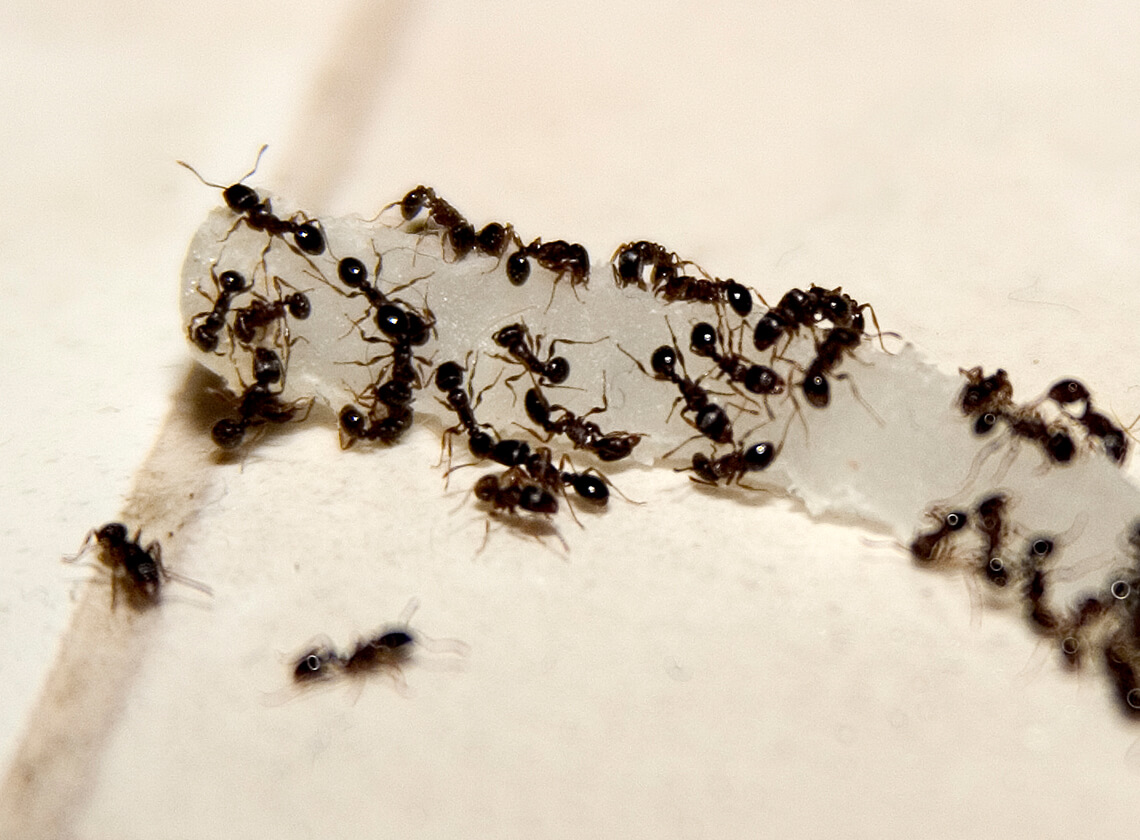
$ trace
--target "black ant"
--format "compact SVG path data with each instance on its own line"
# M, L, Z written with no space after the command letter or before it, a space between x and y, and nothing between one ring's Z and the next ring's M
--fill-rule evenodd
M1041 446L1047 456L1052 462L1061 464L1068 463L1075 454L1075 445L1068 433L1063 430L1053 428L1031 410L1025 409L1012 412L1003 413L997 416L1006 421L1011 431L1015 436L1035 441Z
M216 445L227 450L234 449L241 445L248 429L269 423L282 424L294 420L302 405L302 401L289 404L281 402L278 394L270 391L270 387L283 381L285 374L284 366L275 350L255 348L253 368L255 382L243 391L238 407L238 418L222 418L212 426L211 435ZM306 415L313 404L310 400L306 405Z
M764 396L783 394L786 386L785 380L773 369L765 365L752 363L743 355L720 351L721 337L719 331L707 322L700 322L691 329L690 348L696 355L712 360L718 368L730 381L741 385L750 393Z
M258 331L279 319L283 319L287 314L298 320L306 320L311 313L311 305L307 296L300 292L294 292L281 299L270 303L260 298L255 297L248 306L234 310L233 333L239 342L249 345L257 339Z
M676 276L679 268L685 264L675 253L656 243L643 240L620 245L611 259L615 282L620 287L635 285L644 291L648 288L644 280L645 269L650 269L652 282L655 286L660 282L665 282Z
M546 447L537 447L527 458L523 466L528 475L541 485L552 490L556 489L564 491L565 487L571 487L580 499L602 506L606 506L609 496L609 489L606 482L600 473L588 471L580 472L564 469L568 459L564 455L561 465L556 467L553 463L551 450Z
M668 303L680 301L714 304L727 303L740 317L745 317L751 313L753 305L751 292L744 286L732 279L724 280L714 278L673 275L655 283L654 291Z
M528 245L521 247L508 261L507 270L513 284L521 286L529 272L529 265L525 271L520 267L527 258L533 258L542 267L558 275L556 282L564 276L568 276L572 288L580 285L584 286L588 284L590 269L590 259L586 248L582 245L561 240L555 240L545 243L539 237ZM516 275L522 278L516 280Z
M844 353L852 353L862 342L863 335L852 328L844 327L834 327L827 332L822 344L817 344L817 354L805 373L805 378L801 386L805 398L814 408L825 408L830 404L830 386L826 377L841 363ZM848 378L845 374L837 374L836 379Z
M605 386L603 381L603 405L595 407L580 417L560 405L551 406L537 385L529 389L525 396L525 406L528 417L550 435L560 434L565 436L579 449L584 449L594 453L600 460L608 462L620 460L629 456L634 448L642 439L642 435L624 432L603 432L599 426L586 418L592 414L605 412L608 408L608 402L604 394ZM550 413L559 409L562 413L558 419L553 419Z
M641 362L618 346L638 367L645 375L674 384L679 390L681 395L677 401L683 401L682 416L687 412L693 415L693 425L700 434L719 444L727 444L733 441L732 425L724 408L710 400L709 394L699 383L677 372L676 367L679 359L683 367L683 358L673 342L674 346L662 345L656 349L651 358L652 375L642 366Z
M64 558L68 562L74 562L84 555L93 537L99 549L99 561L111 571L112 597L112 608L116 607L118 588L123 585L126 589L128 603L133 608L140 611L157 605L161 597L161 588L164 581L175 580L212 595L210 588L205 585L170 572L164 566L161 559L161 546L156 540L143 547L140 543L141 529L137 530L133 537L129 537L127 526L114 521L89 532L78 554L70 558Z
M512 226L495 222L489 223L477 232L455 207L435 193L432 188L420 185L407 193L398 203L404 221L411 221L424 209L428 209L428 219L441 230L451 246L456 260L462 260L474 250L489 256L502 257L508 243L516 239Z
M446 404L458 416L459 424L444 431L444 443L449 444L450 436L462 431L467 433L470 452L479 459L489 457L496 443L495 437L483 430L483 425L476 420L469 390L464 388L464 370L456 361L449 361L438 365L435 374L435 383L438 389L445 394ZM481 393L476 400L476 405L482 397Z
M798 333L801 327L813 327L816 321L816 304L811 296L799 289L795 288L785 293L777 305L769 309L759 320L754 330L753 339L754 346L758 351L763 352L774 347L785 335L790 338Z
M492 337L495 343L506 350L510 356L545 383L553 385L560 385L566 381L570 373L570 364L565 357L553 355L555 344L560 343L579 343L565 339L552 341L548 349L548 357L544 362L536 355L541 346L541 336L532 340L525 323L513 323L496 331ZM508 379L508 383L520 377L516 376Z
M230 269L217 275L210 271L219 290L218 295L211 310L197 314L191 320L188 331L191 340L202 352L211 352L216 349L221 331L225 325L225 319L235 296L249 290L252 285L243 275Z
M541 515L552 515L558 512L558 503L556 497L547 489L527 475L525 471L519 467L510 467L502 475L488 474L481 477L474 486L474 493L477 499L488 504L496 511L504 511L514 515L518 510Z
M205 184L222 190L223 199L230 210L237 214L253 230L266 232L270 236L283 237L292 234L296 247L305 254L315 256L323 253L326 246L325 238L319 224L313 220L304 219L298 223L297 218L281 219L272 212L269 199L262 199L254 189L241 182L254 173L267 146L262 146L258 153L254 168L235 184L226 187L206 181L192 166L182 160L176 161L190 171Z
M968 515L962 511L952 511L938 517L940 525L933 531L921 533L913 539L909 546L910 551L915 560L924 563L929 563L935 560L944 550L944 541L949 535L962 529L968 523Z
M338 417L339 427L342 433L341 446L347 450L355 440L377 441L389 445L396 443L412 425L414 416L412 409L402 405L388 406L389 412L384 418L373 419L351 404L343 407Z
M690 467L677 469L678 472L691 471L696 475L689 477L692 481L717 487L722 481L726 484L735 483L742 487L749 487L742 481L748 473L763 471L770 465L778 453L778 449L773 443L765 441L736 449L725 455L715 458L699 452L692 455L692 463Z

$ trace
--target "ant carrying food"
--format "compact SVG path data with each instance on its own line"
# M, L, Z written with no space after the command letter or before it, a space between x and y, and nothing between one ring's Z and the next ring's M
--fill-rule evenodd
M641 439L642 435L625 432L603 432L599 426L586 418L595 413L604 413L608 408L603 375L603 405L593 408L580 417L561 405L550 405L537 385L527 391L524 402L528 417L550 435L564 435L573 443L575 448L589 450L601 460L607 462L620 460L629 456ZM553 411L562 411L561 416L555 419L551 416Z
M153 541L144 547L140 544L141 528L130 538L127 527L123 523L112 522L89 532L77 554L73 557L65 558L65 562L76 562L86 553L93 538L99 552L99 560L111 572L112 598L112 609L117 605L117 597L120 587L125 590L128 604L134 609L140 611L157 605L161 598L162 583L173 580L195 588L208 595L212 595L212 590L203 584L170 572L162 563L160 543Z
M218 275L211 268L211 274L219 290L211 310L197 314L191 320L188 331L191 340L202 352L211 352L216 349L221 331L225 325L226 316L232 304L234 297L249 290L253 284L237 271L227 270Z
M455 207L434 192L433 188L420 185L409 191L398 203L403 220L410 223L426 208L428 212L427 220L441 231L445 240L451 247L456 261L464 259L475 249L488 256L501 257L510 241L518 241L513 232L513 227L495 222L489 223L477 232Z
M301 214L289 219L282 219L273 213L269 199L262 199L254 189L241 182L254 173L267 146L263 145L259 151L253 168L236 183L228 187L206 181L192 166L182 160L176 161L190 171L205 185L221 189L224 202L250 229L266 232L269 236L284 237L291 234L295 245L302 252L310 256L320 255L324 252L326 245L325 237L318 222L306 218Z

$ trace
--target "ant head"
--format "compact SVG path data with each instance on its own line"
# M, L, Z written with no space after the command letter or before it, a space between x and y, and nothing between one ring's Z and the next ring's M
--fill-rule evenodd
M216 445L223 449L235 449L240 445L244 437L245 427L241 422L230 418L224 418L217 421L212 428L211 436Z
M957 531L964 527L968 521L968 515L962 511L952 511L945 516L944 523L947 529L951 531Z
M1077 402L1089 400L1090 394L1087 388L1078 380L1069 378L1059 381L1052 386L1047 393L1047 398L1061 405L1065 405Z
M342 283L351 288L359 288L365 284L368 278L367 270L362 262L358 259L354 257L347 257L339 261L338 266L338 275Z
M435 382L438 389L443 392L446 393L462 386L464 379L464 372L462 367L455 361L443 362L436 370L435 375Z
M520 250L508 258L506 268L507 276L512 285L521 286L526 283L531 271L530 264L527 255Z
M367 420L361 411L352 405L346 405L342 409L337 420L342 431L351 438L357 438L362 437L365 433L367 425Z
M493 340L501 347L508 349L524 341L527 335L526 327L520 323L515 323L506 326L498 330L493 336Z
M700 322L692 328L690 343L691 350L699 356L708 357L715 353L719 337L716 328L706 322Z
M116 522L104 525L95 532L95 536L98 541L103 544L115 544L124 542L127 539L128 531L125 525Z
M725 290L726 299L732 309L741 317L746 317L751 313L753 306L753 302L751 292L744 286L732 280L727 280Z
M401 214L405 220L410 220L414 217L435 197L434 192L431 188L420 185L408 192L400 202Z
M488 474L481 477L474 485L474 493L477 499L484 502L493 502L498 492L499 484L498 477L493 474Z
M805 379L802 386L803 393L809 404L816 408L825 408L829 403L829 396L830 388L826 377L821 374L814 374Z
M746 468L750 471L758 471L766 469L775 458L777 450L773 443L765 441L753 445L744 450L743 457Z
M668 378L673 378L676 374L675 367L678 358L678 354L673 347L662 345L654 351L651 360L651 367L655 374L661 377Z

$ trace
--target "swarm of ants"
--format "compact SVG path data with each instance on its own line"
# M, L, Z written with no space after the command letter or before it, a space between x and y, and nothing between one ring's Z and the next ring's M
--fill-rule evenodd
M345 362L366 369L370 385L332 409L342 449L397 445L422 413L445 418L441 447L448 477L461 467L483 464L492 469L473 479L471 495L490 516L525 527L551 522L561 511L604 510L617 487L606 473L630 459L651 433L613 420L605 372L599 384L580 372L573 346L603 344L628 358L674 421L685 424L692 436L664 457L696 443L678 471L712 492L762 492L765 471L779 461L793 416L808 424L812 412L836 411L834 389L848 390L878 420L857 389L858 365L876 342L886 352L876 310L839 287L792 288L770 304L749 284L717 277L663 245L643 239L620 244L609 261L609 273L622 295L643 296L671 313L664 321L672 340L649 353L628 352L618 336L544 336L512 311L461 358L438 352L438 320L427 302L431 274L411 279L388 275L384 251L366 253L305 212L284 216L243 180L220 188L230 225L186 323L187 340L196 355L230 359L240 386L228 416L217 419L210 434L217 448L238 453L266 428L305 421L314 401L285 399L291 352L317 307L305 284L319 284L364 312L345 325L367 356ZM1032 627L1056 642L1065 661L1075 667L1098 659L1116 687L1123 709L1140 716L1140 574L1122 574L1075 606L1060 611L1047 596L1062 535L1022 534L1010 514L1016 503L1007 493L989 492L967 504L936 506L905 548L921 566L964 565L988 588L1017 596ZM509 222L489 221L477 227L433 187L418 185L382 210L375 223L407 234L413 251L437 242L440 273L458 263L485 265L479 296L549 282L552 302L560 283L584 306L591 282L599 282L585 246L562 239L525 238ZM1090 389L1075 379L1061 379L1036 400L1018 406L1006 371L962 370L963 383L956 408L974 436L1033 446L1047 468L1063 469L1078 458L1096 457L1120 466L1127 459L1131 429L1094 407ZM398 677L417 641L403 621L339 653L329 644L315 645L294 659L293 678L300 685L380 670ZM114 522L90 533L111 576L113 604L120 593L137 610L157 604L162 583L174 576L163 567L157 542L144 547ZM261 251L255 267L224 259L226 240L238 234L261 237ZM268 270L267 256L283 249L303 266L298 276L280 277ZM514 417L487 413L483 398L493 389L510 393ZM760 431L790 405L789 422L780 435ZM571 408L573 391L598 395L587 410ZM478 363L499 370L488 384L475 386ZM1129 536L1134 567L1140 567L1139 528ZM453 465L457 441L471 460Z

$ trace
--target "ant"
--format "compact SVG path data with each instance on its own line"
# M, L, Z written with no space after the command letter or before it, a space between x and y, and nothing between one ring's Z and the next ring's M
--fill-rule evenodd
M996 413L997 418L1004 419L1015 436L1037 442L1052 462L1061 464L1068 463L1075 454L1075 446L1071 437L1063 430L1053 428L1031 409L1024 409L1013 412ZM985 432L979 432L979 424L983 421L988 424L990 414L985 414L975 425L975 432L980 434Z
M564 456L561 465L557 467L553 465L551 449L544 447L537 447L527 458L523 466L528 475L541 485L549 489L557 489L565 493L565 487L571 487L580 499L604 506L608 503L609 488L600 473L587 471L579 472L563 469L569 459Z
M605 393L605 386L603 381L603 405L593 408L580 418L561 405L551 406L537 385L527 391L524 402L528 417L551 436L558 434L564 435L573 443L575 448L591 451L601 460L607 462L620 460L629 456L643 435L624 432L603 432L599 426L586 418L592 414L604 412L609 408ZM556 420L551 418L553 410L560 410L563 414Z
M694 415L692 423L699 433L716 443L725 444L734 442L732 425L724 408L710 400L708 392L685 374L679 374L675 368L679 360L684 365L683 358L675 345L662 345L655 350L651 358L652 375L642 366L641 362L619 346L620 350L631 359L644 374L658 380L672 383L680 390L680 396L676 402L684 402L683 414L688 412Z
M516 240L512 226L495 222L489 223L477 232L455 207L435 193L432 188L420 185L407 193L398 203L404 221L412 221L424 208L428 209L428 220L442 230L445 238L450 244L457 260L462 260L475 249L488 256L501 257L509 241Z
M510 467L502 475L488 474L481 477L474 486L474 493L477 499L490 505L494 511L503 511L513 514L520 510L541 515L554 515L558 509L558 503L556 497L539 483L533 480L520 467Z
M1136 672L1129 655L1128 646L1117 635L1103 649L1104 661L1113 678L1119 700L1124 711L1133 716L1140 715L1140 684L1137 680Z
M816 306L814 300L807 294L796 287L785 293L777 305L769 309L759 320L754 330L753 339L754 346L758 351L763 352L774 347L779 340L786 335L790 338L798 333L801 327L813 327L816 321Z
M947 513L943 516L934 515L939 519L939 526L933 531L921 533L913 539L908 547L914 559L922 563L929 563L937 559L944 552L944 541L949 535L962 529L968 522L968 514L962 511L956 510Z
M643 290L648 290L643 278L646 268L652 269L652 278L654 286L675 277L679 268L686 264L675 253L656 243L643 240L620 245L611 259L615 282L620 287L634 285Z
M979 366L968 370L959 369L959 373L966 377L967 383L963 390L959 399L961 410L966 416L975 416L987 413L1000 413L1013 407L1012 398L1013 389L1005 370L999 368L990 377L983 377L983 368Z
M478 458L489 457L496 444L494 437L483 430L483 425L476 420L469 390L464 388L464 370L456 361L447 361L438 366L435 373L435 386L446 395L446 405L455 412L460 423L444 431L444 441L449 444L451 435L464 431L468 434L468 446L472 454ZM476 405L481 400L482 392L476 400Z
M300 292L294 292L272 303L256 297L251 302L249 306L234 310L233 332L239 342L249 345L256 339L258 331L276 320L285 318L286 313L295 319L306 320L311 313L311 305L307 296Z
M767 441L734 450L725 455L714 458L699 452L692 455L692 463L690 467L676 469L677 472L692 471L695 475L690 477L691 481L712 486L718 486L722 480L727 484L735 483L748 489L753 489L744 484L743 479L748 473L762 471L770 465L778 453L778 449L773 443Z
M830 404L830 386L826 376L839 365L845 352L852 353L862 342L863 335L852 328L846 327L834 327L827 332L822 344L817 344L817 355L808 367L801 387L805 398L814 408L825 408ZM837 374L836 379L847 379L847 374Z
M140 543L141 529L137 529L133 537L129 537L127 528L123 523L113 522L92 530L85 539L79 552L74 557L65 558L65 562L74 562L84 555L93 537L99 549L99 560L111 571L112 595L112 610L116 605L119 586L126 587L128 604L139 611L155 606L160 600L162 582L170 580L176 580L211 595L210 588L198 582L169 572L162 563L160 543L153 541L144 548Z
M373 419L351 404L344 406L338 416L338 422L341 433L341 445L343 449L349 448L355 440L378 441L387 445L395 444L412 425L414 415L411 408L398 404L387 406L389 412L384 418Z
M298 657L294 665L293 678L296 683L311 683L316 681L329 679L335 671L339 671L343 664L341 659L331 648L322 645L308 650Z
M369 283L367 269L362 261L355 257L346 257L338 261L338 276L342 283L355 291L350 297L359 294L364 296L372 309L376 310L375 319L378 328L389 336L408 334L415 337L413 343L419 345L425 343L429 337L425 322L410 307L404 308L380 291L378 285L382 262L382 257L377 253L377 262L374 272L377 279L375 284Z
M253 369L255 382L243 391L238 407L238 418L224 418L217 421L212 428L211 437L220 448L231 450L241 445L248 429L269 423L282 424L294 420L301 406L301 401L290 404L283 403L277 394L270 391L270 386L282 382L285 374L284 366L275 350L255 348ZM313 404L310 400L306 405L306 417Z
M211 310L199 313L192 318L188 330L190 339L202 352L211 352L216 349L221 331L225 324L225 319L234 297L249 290L253 284L237 271L228 270L217 276L211 268L211 274L219 290L218 295Z
M739 354L720 351L721 337L719 331L707 322L698 322L691 331L690 348L696 355L710 359L731 382L741 384L751 393L764 396L781 394L785 391L786 384L783 378L771 368L765 365L751 363L747 358Z
M1127 442L1124 431L1102 414L1093 409L1089 391L1082 383L1074 379L1064 379L1054 384L1047 393L1046 398L1052 400L1065 410L1072 403L1085 402L1084 412L1079 416L1070 415L1085 428L1089 436L1101 438L1105 453L1110 459L1119 464L1123 462L1127 454Z
M559 385L566 381L570 373L570 364L565 357L553 355L554 347L557 343L580 343L565 339L555 340L550 344L546 361L539 359L537 353L541 346L541 336L532 339L525 324L514 323L497 330L493 336L494 342L507 351L509 355L546 384ZM507 380L508 384L521 376L520 374Z
M724 280L705 277L701 278L684 275L673 275L655 283L654 291L668 303L682 301L715 304L727 303L740 317L745 317L751 313L753 305L751 292L744 286L732 279Z
M1004 587L1008 582L1008 570L999 555L1006 530L1006 525L1003 517L1008 501L1006 494L996 493L982 500L976 508L976 526L986 539L983 570L990 582L999 587Z
M295 245L302 252L311 256L321 255L326 247L325 237L318 222L308 219L298 222L296 218L281 219L272 212L269 199L262 199L254 189L241 182L254 173L267 146L263 145L259 151L253 169L234 184L228 187L206 181L192 166L181 160L176 162L190 171L205 185L221 189L223 198L230 210L239 215L239 222L244 221L252 230L265 232L270 236L283 237L292 234Z
M544 243L539 237L530 243L520 248L508 261L507 272L514 285L521 285L529 271L529 265L522 280L515 280L512 274L512 261L515 274L523 274L518 258L522 258L523 263L529 257L534 259L542 267L557 274L556 282L564 276L568 276L572 287L588 285L590 270L590 260L586 247L560 239Z

